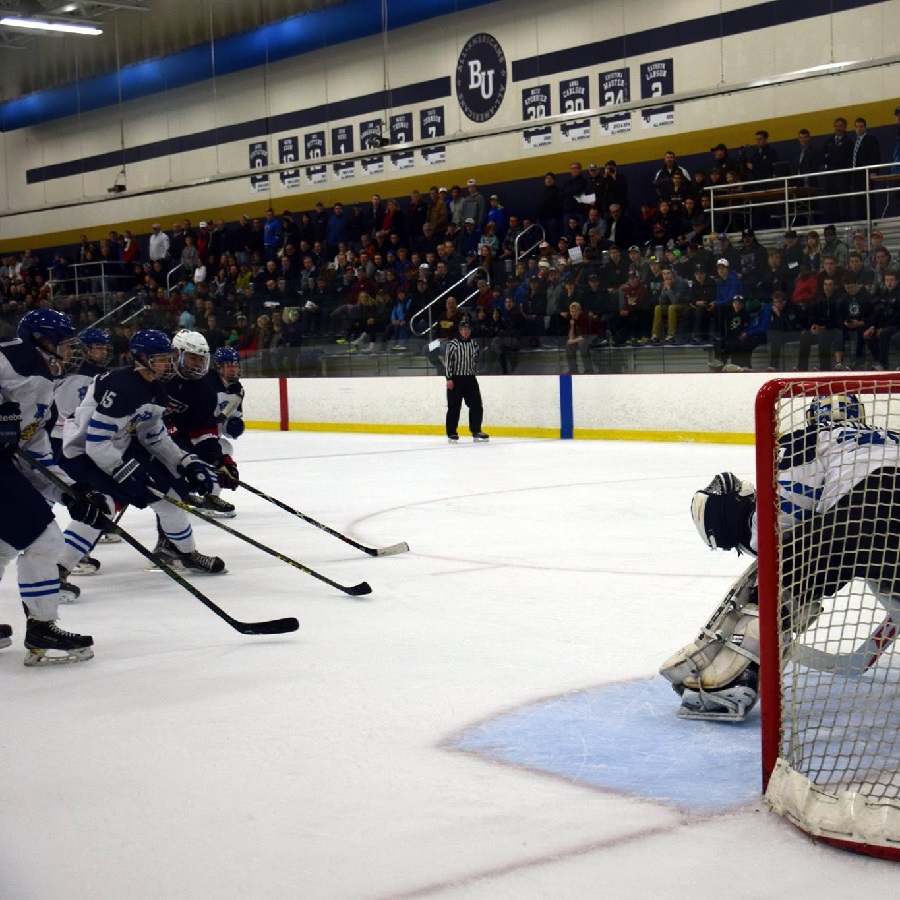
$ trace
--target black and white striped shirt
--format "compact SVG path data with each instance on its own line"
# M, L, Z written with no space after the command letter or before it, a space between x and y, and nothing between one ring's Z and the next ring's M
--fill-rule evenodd
M474 376L477 371L477 362L479 351L478 343L470 339L464 341L456 338L448 342L446 354L446 376L449 381L455 376Z

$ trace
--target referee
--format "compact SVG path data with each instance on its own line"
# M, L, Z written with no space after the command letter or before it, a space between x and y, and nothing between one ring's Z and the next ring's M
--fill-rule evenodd
M446 431L449 443L456 443L460 440L457 430L463 400L469 410L469 425L474 441L487 441L490 437L482 431L483 406L476 374L479 345L471 339L472 327L469 317L464 317L458 324L458 336L448 342L446 353L446 376L447 398Z

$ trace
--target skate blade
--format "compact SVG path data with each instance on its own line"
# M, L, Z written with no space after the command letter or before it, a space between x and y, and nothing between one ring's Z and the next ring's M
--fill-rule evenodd
M185 568L180 560L165 560L166 564L171 568L181 573L185 571ZM162 568L155 564L149 564L145 567L145 571L150 572L163 572Z
M185 567L182 571L186 574L193 574L205 576L218 576L228 574L227 568L224 568L220 571L214 572L204 569L196 569L189 567Z
M237 514L236 510L230 511L224 511L208 509L204 507L198 507L198 510L204 514L211 517L228 518L235 518Z
M60 590L60 603L67 604L75 603L79 600L80 594L80 590L78 593L68 590Z
M12 642L10 638L0 638L0 649L6 648L6 647L10 646Z
M103 533L99 539L98 543L119 543L123 540L119 534L113 532Z
M745 721L749 712L744 714L738 713L703 711L696 711L681 707L678 712L678 717L684 719L693 720L708 721L741 722Z
M89 565L76 564L69 574L71 576L87 576L94 575L99 570L99 566L96 567Z
M87 661L93 658L94 654L91 647L67 651L56 651L26 648L26 656L24 662L25 667L41 667L67 664ZM57 652L61 652L63 655L49 655Z

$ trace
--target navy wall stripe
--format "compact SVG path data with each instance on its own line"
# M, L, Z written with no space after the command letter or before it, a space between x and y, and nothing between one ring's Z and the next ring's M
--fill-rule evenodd
M360 97L282 114L149 143L70 161L29 169L26 173L26 183L31 184L141 162L174 154L194 151L236 141L257 139L261 136L343 120L404 105L420 104L451 96L451 78L447 76L387 91L379 91Z
M560 422L560 439L573 439L574 425L572 379L571 374L564 374L559 376Z

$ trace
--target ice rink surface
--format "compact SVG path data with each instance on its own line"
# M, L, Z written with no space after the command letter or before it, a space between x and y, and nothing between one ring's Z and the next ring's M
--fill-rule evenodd
M753 449L733 446L505 440L449 446L440 438L254 432L237 443L244 480L370 547L408 541L411 553L372 558L243 490L236 494L240 515L226 523L344 585L368 580L374 593L356 600L205 523L194 521L199 550L224 557L229 575L194 578L199 588L239 620L297 616L301 630L278 638L240 636L164 574L145 571L144 560L125 544L100 546L101 572L80 580L81 602L63 608L62 626L95 636L96 658L84 664L37 670L23 667L23 625L12 567L0 585L0 620L14 624L14 645L0 652L0 899L5 900L153 900L417 898L511 900L538 898L831 898L895 896L897 867L815 845L765 808L759 797L759 710L742 726L678 721L677 697L655 673L661 661L694 636L746 561L703 548L689 516L690 495L723 468L753 478ZM121 524L147 545L156 542L152 514L130 509Z

